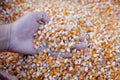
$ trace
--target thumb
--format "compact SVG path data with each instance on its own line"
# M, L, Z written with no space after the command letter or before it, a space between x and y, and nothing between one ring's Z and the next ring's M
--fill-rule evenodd
M50 19L45 12L34 12L33 14L35 17L37 21L43 21L41 22L45 23L50 21Z

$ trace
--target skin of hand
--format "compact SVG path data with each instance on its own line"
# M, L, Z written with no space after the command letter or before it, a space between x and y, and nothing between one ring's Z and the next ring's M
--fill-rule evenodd
M4 25L1 27L0 28L0 33L4 33L4 35L0 34L2 35L0 35L2 39L0 41L4 43L2 44L0 44L1 48L3 44L4 45L5 45L0 51L7 51L19 53L28 54L32 54L32 55L37 53L43 50L41 49L36 49L33 47L33 43L32 41L34 38L33 34L36 33L39 28L41 24L40 21L42 21L44 23L51 21L50 20L46 14L47 13L41 12L29 12L29 13L25 15L18 20L13 23L12 23L8 25ZM49 52L51 56L55 57L60 56L66 58L72 57L73 55L73 54L69 52L61 53L63 54L56 53L49 51L51 52ZM75 44L74 47L75 49L80 50L84 47L80 44ZM79 40L80 42L84 41L84 38L81 36L79 36ZM5 38L3 37L7 36L9 37ZM8 35L10 32L10 36Z
M29 12L29 13L25 15L18 20L13 23L12 22L11 33L10 47L9 49L10 51L19 53L28 54L35 54L41 51L41 49L36 50L36 49L33 48L33 43L32 41L34 37L33 36L34 33L37 32L37 31L39 28L41 24L38 22L41 21L45 23L50 21L48 20L50 20L46 14L47 13L41 12Z

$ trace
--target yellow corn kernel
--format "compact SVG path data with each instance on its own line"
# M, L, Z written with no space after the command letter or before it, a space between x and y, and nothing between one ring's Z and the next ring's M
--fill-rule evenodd
M110 51L108 50L103 51L106 53L104 54L110 54Z
M55 36L56 38L60 37L60 35L56 33Z
M104 76L102 75L101 74L98 78L98 80L102 80Z
M51 31L52 34L56 34L55 33L54 29L53 31Z
M69 14L67 13L69 12L65 11L63 12L64 16L67 16Z
M48 52L48 50L44 50L44 54L47 54Z
M60 37L59 39L58 37L56 42L59 43L61 42Z
M36 39L33 39L32 42L35 43L36 43Z
M50 71L50 75L54 75L54 71Z
M63 21L61 21L60 24L62 25L66 22Z
M106 7L106 10L110 10L111 8L108 4Z
M94 6L94 4L92 2L90 5L89 3L89 8L93 8Z
M94 78L90 78L90 80L96 80Z
M84 80L84 78L81 74L79 77L79 80Z
M101 2L106 2L108 0L101 0Z
M51 42L49 45L48 43L48 47L51 48L53 48L51 47L53 46Z
M87 28L87 32L93 32L94 30L92 27L88 26Z
M56 17L56 20L59 21L61 19L58 17Z
M52 14L55 15L57 13L54 11L52 11Z
M58 26L56 31L58 32L63 30L61 26Z
M69 22L72 23L75 21L72 19L70 19Z
M68 6L64 6L65 11L68 10Z
M96 26L99 27L100 27L100 23L96 23Z
M112 72L111 74L111 78L114 79L115 79L115 72Z
M20 0L21 2L25 2L27 0Z
M65 67L65 64L63 63L61 63L61 67Z
M76 39L75 42L78 43L80 42L79 39Z
M57 52L58 50L58 48L56 48L55 47L54 52Z
M102 36L101 35L100 40L104 40L104 36Z

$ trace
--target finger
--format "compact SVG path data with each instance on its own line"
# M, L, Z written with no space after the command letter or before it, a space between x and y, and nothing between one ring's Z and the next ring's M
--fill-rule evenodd
M49 52L52 57L59 57L59 56L63 58L70 58L74 55L72 53L66 52L62 53L56 52L57 53L53 52Z
M79 51L83 49L84 46L83 45L79 43L80 44L76 44L74 45L74 49L80 50Z
M41 20L45 22L49 22L50 20L50 19L45 12L41 12L42 14L42 19Z
M54 53L56 52L49 51L49 54L53 57L58 57L59 53Z
M34 12L34 14L33 14L38 22L39 21L40 21L45 23L50 21L50 19L45 12Z
M84 41L84 37L80 36L79 37L79 41L82 42Z
M59 55L62 57L65 58L70 58L74 55L73 54L69 52L65 52Z

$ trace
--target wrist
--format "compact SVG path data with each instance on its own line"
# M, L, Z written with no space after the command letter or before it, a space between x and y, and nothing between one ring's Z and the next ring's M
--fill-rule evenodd
M7 24L5 25L1 25L0 28L0 50L1 52L8 51L9 51L10 44L11 40L11 32L12 24Z

